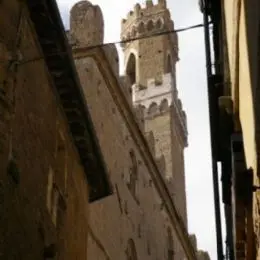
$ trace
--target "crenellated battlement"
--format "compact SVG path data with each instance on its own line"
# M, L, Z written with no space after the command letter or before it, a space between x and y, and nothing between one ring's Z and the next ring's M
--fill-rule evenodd
M130 24L135 20L142 17L146 17L148 15L152 15L163 12L163 11L167 10L166 3L165 1L160 1L159 2L158 4L154 4L153 1L146 1L145 6L142 6L138 3L135 5L133 9L128 12L126 18L124 19L122 19L122 26L126 26ZM163 2L165 3L163 4L162 2Z
M158 4L155 4L151 1L146 1L144 8L140 4L136 4L133 10L128 13L125 19L122 19L121 26L121 40L125 40L139 36L146 33L150 33L156 30L166 30L173 29L174 26L170 16L170 12L167 8L165 0L158 1Z
M143 106L143 111L144 117L147 119L162 115L166 112L169 112L171 107L174 108L175 113L177 118L178 118L184 134L187 138L187 119L185 111L183 110L183 106L181 101L178 96L178 92L174 84L175 84L171 73L163 75L160 80L150 79L147 82L147 88L141 88L137 85L133 85L133 100L134 106Z
M147 82L147 87L145 88L141 88L137 85L133 85L133 101L135 105L142 104L147 110L151 105L151 104L155 103L158 105L160 104L162 100L167 100L168 104L172 104L173 92L175 92L174 85L174 83L171 72L163 75L160 80L150 79Z

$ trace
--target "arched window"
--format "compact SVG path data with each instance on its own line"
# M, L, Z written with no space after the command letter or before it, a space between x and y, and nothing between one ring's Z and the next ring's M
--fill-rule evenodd
M150 31L154 29L154 25L152 20L149 20L147 24L147 30Z
M169 54L167 57L166 72L167 73L172 73L173 72L172 61L171 57Z
M136 197L136 184L138 176L137 171L137 162L136 157L133 150L131 150L129 154L130 154L131 165L130 172L129 189L132 194L135 199Z
M131 85L135 84L136 82L136 59L134 54L132 53L131 53L126 66L126 76L127 74L130 80Z
M161 29L162 27L162 20L160 19L158 19L156 23L156 29Z
M171 229L168 226L167 231L167 235L168 251L168 260L173 260L174 258L174 251L173 238Z
M137 260L137 254L135 245L133 240L131 239L129 239L126 252L127 256L127 260Z
M162 113L167 111L169 106L168 104L168 100L166 99L162 100L162 101L160 105L160 112Z
M148 116L152 116L151 117L155 116L158 112L158 107L156 103L154 101L149 107L148 112Z
M139 22L141 23L138 25L138 33L140 34L145 32L145 26L143 22Z

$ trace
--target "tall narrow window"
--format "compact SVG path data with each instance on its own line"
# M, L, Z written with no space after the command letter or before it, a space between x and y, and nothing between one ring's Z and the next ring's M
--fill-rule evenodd
M136 82L136 59L134 54L132 53L129 58L126 66L126 76L127 74L130 80L131 85L135 84Z

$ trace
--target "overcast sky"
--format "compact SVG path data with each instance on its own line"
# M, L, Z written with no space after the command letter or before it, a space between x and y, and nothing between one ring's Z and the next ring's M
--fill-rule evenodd
M207 99L205 62L204 41L203 29L195 29L188 31L179 33L179 54L180 60L177 66L177 86L186 111L188 120L189 142L189 146L185 153L187 199L189 232L196 234L199 248L209 251L212 260L216 260L215 220L214 214L210 150L209 127ZM105 21L105 42L117 41L120 40L120 28L121 20L133 7L136 2L143 4L145 0L92 0L92 4L98 4L102 9ZM172 17L175 23L175 29L202 23L202 15L199 11L198 4L198 0L168 0L168 6L171 11ZM78 0L58 0L59 6L66 29L69 27L69 11L72 6ZM123 64L122 58L120 63Z

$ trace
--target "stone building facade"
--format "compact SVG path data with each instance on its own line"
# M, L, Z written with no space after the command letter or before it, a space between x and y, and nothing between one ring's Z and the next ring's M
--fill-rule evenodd
M0 1L0 155L0 259L19 259L23 260L36 259L86 259L87 252L89 211L89 202L111 194L111 189L107 188L109 182L102 159L98 151L92 125L86 107L78 105L83 101L69 48L56 3L52 1L44 1L30 2L13 0L9 1ZM79 117L71 116L73 112L79 113ZM76 118L81 128L74 125ZM62 52L62 63L58 62ZM95 171L95 178L90 174ZM68 100L64 94L70 95ZM86 152L91 158L86 158Z
M87 1L82 1L73 6L70 13L70 30L67 34L73 49L74 60L102 151L114 189L114 195L90 205L90 221L89 226L91 233L89 238L88 259L191 259L196 258L196 253L190 242L189 236L187 232L187 222L183 150L187 145L187 133L186 116L179 99L176 84L175 65L178 59L178 48L177 35L173 34L146 39L127 42L129 39L163 31L172 30L174 26L164 0L155 5L149 0L143 8L138 3L122 22L122 32L121 37L124 42L122 46L125 57L125 75L119 75L119 59L116 47L112 44L102 47L104 34L104 24L101 9ZM95 27L90 26L90 20Z
M126 75L120 76L117 50L114 45L92 48L103 43L104 25L101 9L87 1L78 2L71 10L71 29L66 36L55 0L32 1L4 0L0 2L0 188L0 259L56 259L65 260L152 259L157 260L168 259L197 259L196 249L192 245L187 229L187 222L183 150L187 144L186 117L177 94L175 79L175 63L177 59L177 35L156 38L150 45L164 48L149 54L148 42L144 41L133 53L141 51L144 59L139 57L139 64L134 71L126 65ZM165 1L161 0L157 6L148 1L145 8L135 6L141 12L152 12L154 20L151 30L173 29ZM149 57L156 54L158 65L152 74L146 68L150 62ZM126 60L133 59L131 51L125 49ZM146 32L146 22L151 25L143 14L143 21ZM135 98L144 91L145 99ZM133 81L133 72L140 76ZM122 25L122 38L126 28ZM162 11L162 17L157 13ZM132 27L137 22L133 20ZM142 35L142 30L136 35ZM148 101L149 96L153 102Z

